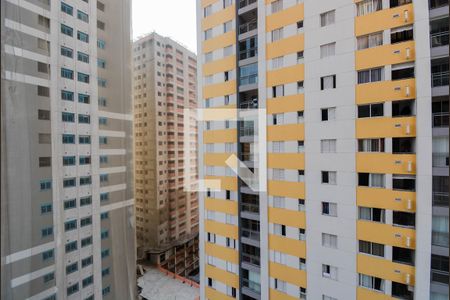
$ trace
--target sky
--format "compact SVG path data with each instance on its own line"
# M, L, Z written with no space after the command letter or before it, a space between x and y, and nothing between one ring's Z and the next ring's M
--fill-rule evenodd
M155 31L161 35L169 37L184 45L190 50L196 53L197 48L196 37L196 0L132 0L132 17L133 35L134 39L145 34Z

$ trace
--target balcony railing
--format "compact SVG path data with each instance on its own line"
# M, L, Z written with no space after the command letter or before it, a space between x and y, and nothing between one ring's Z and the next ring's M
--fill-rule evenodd
M448 127L449 125L449 113L447 112L441 112L439 113L434 113L432 114L433 122L433 127Z
M254 154L252 153L241 153L241 160L244 161L254 161Z
M433 206L437 206L439 207L444 206L442 207L447 207L449 203L449 193L447 192L433 192L432 196Z
M447 153L433 153L432 158L433 158L432 162L432 166L435 167L448 167L449 165L449 154Z
M253 136L254 134L254 127L252 126L248 126L246 127L240 127L240 134L241 138L243 136Z
M241 34L257 29L257 20L255 19L253 20L251 20L245 23L240 25L239 28L239 34Z
M431 281L437 283L448 285L449 279L449 272L447 272L439 270L433 270L432 268L431 273Z
M239 9L243 8L247 6L256 2L256 0L240 0L239 3Z
M242 237L250 239L256 241L260 241L260 232L256 231L250 229L242 228L241 233L242 233Z
M241 76L240 79L240 85L256 84L258 81L258 74L252 74L245 76ZM448 83L448 76L447 78L447 85Z
M259 205L257 204L246 203L242 203L241 206L243 212L247 212L259 214Z
M447 232L441 232L433 231L432 234L432 245L449 248L449 233Z
M260 258L256 256L245 253L242 253L242 261L253 265L260 266Z
M258 108L258 100L257 99L253 100L242 101L239 103L239 107L243 109L253 109Z
M248 288L257 293L260 293L261 289L260 284L249 280L250 279L243 278L243 286Z
M446 72L432 73L432 87L445 86L449 85L449 73L448 71L444 71Z
M438 47L442 46L449 45L449 32L447 31L443 31L445 32L432 33L431 36L431 47Z
M258 48L256 47L252 48L251 48L239 51L239 59L242 60L256 56L257 56L258 52Z

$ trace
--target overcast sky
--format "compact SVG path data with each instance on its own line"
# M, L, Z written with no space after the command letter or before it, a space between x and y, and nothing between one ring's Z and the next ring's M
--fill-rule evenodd
M185 45L190 50L196 53L197 48L196 39L196 0L132 0L133 10L132 8L133 32L133 37L135 38L150 32L155 31L160 35L167 36Z

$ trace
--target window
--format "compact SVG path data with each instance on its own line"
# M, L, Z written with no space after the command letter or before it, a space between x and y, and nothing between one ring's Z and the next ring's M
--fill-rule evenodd
M61 2L61 11L67 13L65 14L73 15L73 7L63 2Z
M391 44L401 43L401 42L413 40L414 38L413 28L412 27L410 28L404 28L393 30L391 32L391 37L390 35L391 40ZM433 32L431 32L432 40L433 43ZM430 24L431 28L433 24L433 23ZM447 24L447 28L448 30L448 26ZM430 30L433 31L432 29Z
M384 257L384 245L382 244L371 242L359 240L359 252L362 253L373 255L377 256Z
M278 279L276 277L274 280L275 289L285 293L286 291L286 282Z
M67 294L68 296L73 294L79 291L79 285L77 282L76 284L72 285L67 288Z
M46 28L49 28L50 26L50 19L41 15L38 15L38 24Z
M78 93L78 102L80 103L89 104L90 102L90 96L85 94Z
M77 220L72 220L70 221L66 221L65 224L65 232L73 230L77 228Z
M61 77L69 79L73 79L73 71L65 68L61 68Z
M107 193L101 193L100 196L100 201L105 201L109 200L109 193L105 192Z
M78 81L86 83L89 83L89 76L88 74L84 74L84 73L79 72L77 73L78 77Z
M283 197L274 196L273 199L273 207L278 208L285 208L285 198Z
M76 164L75 156L63 156L63 166L72 166Z
M384 174L366 173L358 173L358 185L361 186L373 187L380 188L384 188L385 186L385 176Z
M360 220L364 220L382 223L385 223L385 211L384 209L365 207L358 207L358 215Z
M322 233L322 246L330 248L337 248L337 235L330 234L326 233Z
M371 82L375 82L382 81L384 76L384 69L382 68L377 68L373 69L361 71L358 71L358 84L362 84Z
M106 61L105 59L97 58L97 66L100 68L105 69L106 67Z
M204 17L207 17L211 15L212 13L212 5L209 5L205 7L204 10Z
M101 49L105 49L105 41L104 41L100 39L98 39L97 42L97 47Z
M282 68L284 63L284 57L282 56L274 58L272 60L272 69L275 69Z
M223 49L223 56L225 57L229 56L233 54L233 48L232 46L228 46L224 48Z
M79 143L82 144L90 144L91 142L90 136L84 135L80 135L79 138Z
M76 208L76 199L68 199L70 200L65 200L64 203L64 210L75 208Z
M224 80L225 82L229 81L229 71L225 71L224 74Z
M299 230L299 240L306 240L306 230L301 228Z
M321 58L329 57L330 56L334 56L335 54L335 49L336 43L334 42L332 43L331 43L323 45L320 46L320 52Z
M207 29L209 30L204 31L204 40L208 40L212 38L212 29Z
M323 171L321 172L322 182L323 184L327 184L336 185L337 179L336 181L337 173L336 171Z
M78 61L85 62L85 63L89 63L89 55L82 52L77 51L79 52L77 52L77 57Z
M321 153L336 153L336 144L337 140L335 139L323 139L325 140L321 140Z
M52 273L49 273L43 276L44 283L46 283L50 281L54 280L54 272L50 272Z
M326 121L333 120L335 119L336 109L337 108L333 107L331 108L327 108L321 109L321 117L322 121Z
M449 217L447 216L442 216L434 215L432 218L432 245L449 248Z
M215 243L216 241L216 235L213 233L207 232L207 241L211 243Z
M108 174L100 174L100 182L102 183L107 182L109 181L109 177Z
M41 144L50 144L51 142L51 135L49 134L39 133L38 136L38 143Z
M323 215L332 216L336 217L337 215L337 203L327 202L322 202L322 213Z
M108 121L109 120L105 117L99 117L99 125L103 125L103 126L107 125Z
M85 33L78 31L77 32L77 39L83 42L89 43L89 35Z
M321 77L321 90L332 89L336 88L336 75L328 75L330 76L325 76Z
M298 153L303 153L304 151L304 141L297 141L297 149Z
M102 289L102 296L104 296L110 293L111 289L110 286L108 286Z
M53 234L53 227L48 227L41 230L41 237L44 238L50 236L54 235Z
M380 117L384 115L384 104L382 103L376 103L378 104L374 104L362 105L358 106L358 118Z
M304 182L305 178L304 177L304 170L298 170L298 182Z
M303 63L302 62L304 58L304 51L299 51L301 52L297 52L297 64Z
M432 254L431 257L431 281L437 283L448 284L449 274L449 258L448 256L444 256ZM439 299L441 298L436 298ZM447 298L442 298L445 299Z
M50 250L48 250L42 253L42 257L43 261L45 261L54 257L54 250L52 249Z
M79 10L77 10L77 17L78 19L83 21L87 23L89 22L89 18L88 14L85 13Z
M272 1L271 8L271 12L274 13L278 12L282 10L283 10L283 0L278 0L273 2Z
M107 239L109 236L109 231L107 230L102 230L101 235L101 239Z
M371 289L372 289L383 292L384 290L384 280L380 278L366 275L362 274L359 274L359 285L366 288Z
M272 89L272 94L273 98L281 97L284 96L284 85L279 85L277 86L273 86Z
M70 27L63 24L61 24L61 33L63 33L64 34L72 37L73 35L73 28Z
M41 214L51 213L52 211L52 204L42 204L41 207Z
M231 191L229 190L224 191L226 192L225 200L226 198L226 200L230 200L231 198Z
M39 86L38 84L37 88L37 92L38 96L49 97L50 93L49 88L47 87Z
M86 246L92 245L93 240L92 237L93 236L88 236L90 237L83 238L81 241L81 245L82 249L84 247L88 247Z
M80 206L83 206L92 204L92 196L87 196L85 197L81 197L80 200Z
M67 47L65 47L61 46L61 48L60 52L62 56L67 56L65 57L73 58L73 50Z
M62 121L65 122L73 122L71 123L75 122L75 114L73 113L66 112L62 112Z
M226 247L235 249L236 247L236 240L234 239L228 238L227 236L226 241ZM214 235L214 239L215 241L215 237Z
M415 101L413 100L404 100L400 101L392 101L392 117L410 116L414 115L414 111Z
M110 269L109 267L107 268L102 269L102 277L108 276L110 273Z
M297 31L300 32L301 32L304 26L303 19L302 21L298 21L297 24Z
M280 114L273 114L272 117L273 121L273 125L280 125L284 123L284 114L282 113L278 113Z
M282 236L286 236L286 225L278 224L274 224L274 234Z
M397 6L405 5L413 2L411 1L413 0L390 0L390 8L399 7Z
M103 212L105 213L101 213L100 218L101 216L101 220L105 220L109 218L109 213L107 212Z
M330 11L320 14L320 21L321 27L327 26L335 23L335 10L331 10L333 11Z
M272 42L273 42L283 39L283 28L279 28L272 31Z
M64 179L63 180L63 187L66 188L71 187L75 187L76 185L76 179L74 178L66 178Z
M226 33L232 30L232 21L227 21L229 22L225 22L223 25L224 34L225 33Z
M62 90L61 93L61 99L64 100L69 101L73 101L74 99L74 93L70 91Z
M50 167L51 165L51 157L39 157L39 167Z
M237 296L236 288L229 286L227 286L227 295L232 297L234 298L238 297Z
M101 96L98 100L98 105L104 107L108 106L107 105L107 101L106 98L102 97Z
M82 284L83 288L92 284L93 282L93 277L92 275L88 277L83 279L82 282Z
M98 78L98 86L102 87L106 87L107 83L107 80L102 78Z
M99 1L97 1L97 9L104 12L105 10L105 4Z
M273 142L272 143L272 151L275 153L283 153L284 151L284 141L275 141Z
M337 268L327 264L322 264L322 275L323 277L335 280L337 280Z
M91 176L84 176L79 178L79 182L80 186L84 185L88 185L92 183Z
M373 33L368 35L357 37L357 49L360 50L381 46L383 43L383 32L376 32L378 33Z
M72 273L76 271L78 271L78 262L76 262L71 264L67 266L66 267L66 274L68 274Z
M410 67L405 67L393 66L392 69L392 74L391 76L392 80L400 80L404 79L413 78L414 76L414 66ZM446 68L448 71L448 62L447 65L442 65L439 67ZM440 74L438 73L433 72L433 63L432 66L432 76L433 78L433 74ZM432 84L433 87L437 85L433 84Z
M358 151L361 152L384 152L385 150L385 140L384 138L380 138L378 139L359 139L358 142Z
M273 180L284 180L285 176L285 173L283 169L273 169Z
M305 211L305 200L303 199L298 199L298 211Z
M78 123L85 124L89 124L90 122L90 117L89 115L79 114L78 117Z
M382 9L382 0L365 0L356 4L357 6L357 16L361 16L365 15L378 11Z
M101 30L105 30L106 24L103 22L99 20L97 20L97 28Z

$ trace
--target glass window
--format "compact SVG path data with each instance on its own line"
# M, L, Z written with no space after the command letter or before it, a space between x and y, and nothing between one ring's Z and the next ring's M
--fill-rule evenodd
M89 35L83 32L79 31L77 31L77 39L84 42L89 43Z
M90 96L85 94L82 94L78 93L78 102L81 103L89 104L90 102Z
M335 10L333 10L321 14L320 17L320 21L321 27L327 26L335 23Z
M73 134L63 134L62 137L62 143L65 144L75 144L75 135Z
M90 117L89 115L79 114L78 117L78 123L83 124L89 124L90 122Z
M84 73L79 72L77 73L78 79L78 81L86 83L89 83L89 75Z
M64 34L72 37L73 35L73 28L70 27L63 24L61 24L61 33L63 33Z
M78 19L88 23L89 22L89 18L88 14L85 13L79 10L77 10L77 17Z
M73 58L73 50L67 47L65 47L61 46L61 55L71 58Z
M61 2L61 11L62 11L70 15L73 15L73 7L63 2Z
M69 79L73 79L73 71L65 68L61 68L61 77Z
M382 9L382 0L365 0L356 4L357 6L357 16L361 16L365 15L378 11Z
M73 101L74 99L74 93L70 91L62 90L61 93L61 99L64 100L69 101Z
M97 42L97 47L101 49L105 49L105 41L104 41L100 39L98 39Z
M89 55L82 52L79 52L78 50L77 55L78 61L85 62L85 63L89 63Z

